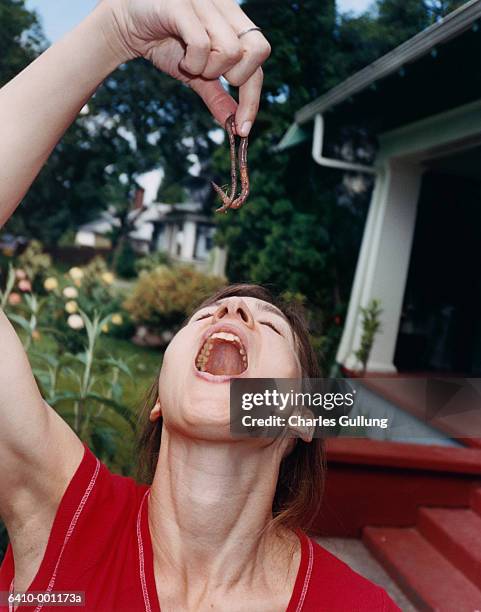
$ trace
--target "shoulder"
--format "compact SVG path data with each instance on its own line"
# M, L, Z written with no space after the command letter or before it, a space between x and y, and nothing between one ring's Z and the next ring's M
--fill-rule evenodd
M66 489L58 507L39 569L31 586L35 586L37 590L44 590L54 575L58 581L68 581L74 576L87 576L90 570L100 563L106 564L106 551L122 549L126 551L134 550L136 545L136 531L142 504L149 489L146 485L140 485L130 478L114 474L85 446L82 460ZM0 586L10 583L14 570L11 548L0 569Z
M95 523L101 524L104 531L113 529L116 521L120 520L124 522L129 519L134 520L136 517L143 498L148 489L147 485L140 485L131 478L112 473L85 445L84 458L71 481L66 491L59 508L59 514L64 513L69 515L73 512L72 519L87 523L87 517L93 513L95 517Z
M313 557L312 572L306 604L306 610L331 610L351 612L355 611L364 612L394 612L400 610L382 588L362 576L353 570L346 564L313 540L309 539Z

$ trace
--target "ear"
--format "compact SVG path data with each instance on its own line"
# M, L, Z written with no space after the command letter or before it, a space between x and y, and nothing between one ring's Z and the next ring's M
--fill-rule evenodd
M299 438L303 441L307 443L312 442L315 430L315 426L303 421L305 419L313 419L314 416L310 410L304 409L300 415L299 413L300 420L299 424L293 425L290 424L288 427L290 435L295 438Z
M162 415L160 400L158 398L149 416L149 420L154 423L154 422L159 421L158 420Z

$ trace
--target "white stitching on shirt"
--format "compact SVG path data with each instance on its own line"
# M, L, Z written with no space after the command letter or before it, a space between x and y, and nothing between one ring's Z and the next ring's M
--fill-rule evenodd
M72 519L64 539L64 541L57 560L53 573L47 588L46 592L50 593L53 589L55 583L60 562L66 546L75 528L81 513L96 482L100 467L100 461L96 458L96 466L94 472L75 513ZM43 607L43 603L35 608L34 612L39 612Z
M313 548L312 541L308 538L309 551L309 555L308 566L304 582L303 589L295 612L301 612L303 607L309 585L312 572L313 564Z
M149 596L146 583L145 570L145 564L144 553L141 530L141 521L143 506L146 499L150 491L148 489L145 493L140 506L137 519L137 535L139 555L139 566L140 578L145 607L146 612L151 612L151 608Z

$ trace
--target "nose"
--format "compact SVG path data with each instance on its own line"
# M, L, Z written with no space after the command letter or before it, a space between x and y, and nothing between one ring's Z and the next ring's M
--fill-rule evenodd
M252 328L254 327L254 319L249 308L242 298L230 298L220 305L213 315L213 322L216 323L227 317L230 317L241 320L247 327Z

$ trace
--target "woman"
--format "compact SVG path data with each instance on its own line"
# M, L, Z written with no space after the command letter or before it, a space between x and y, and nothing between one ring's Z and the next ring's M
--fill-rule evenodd
M322 447L301 429L293 432L299 439L232 439L229 430L229 380L234 377L296 377L316 374L315 361L304 324L296 313L274 303L268 293L258 287L242 286L227 289L202 306L170 343L153 394L148 427L143 437L144 466L154 477L150 487L110 473L80 441L68 426L41 398L21 343L4 315L0 311L0 513L12 541L0 571L0 592L85 593L85 610L122 611L232 610L237 611L391 610L395 608L383 591L357 575L297 530L312 519L320 500L322 477ZM204 100L219 123L235 112L237 133L246 136L256 115L262 80L261 64L269 53L269 44L233 0L104 0L78 28L49 50L0 91L0 226L10 217L60 137L99 84L119 64L140 55L149 58L160 69L189 84ZM221 74L240 89L239 107L218 82ZM39 602L35 610L50 607Z
M303 534L298 527L309 525L318 510L323 483L323 455L321 439L311 440L310 431L296 430L293 437L232 439L229 428L229 380L234 377L281 378L315 377L319 374L305 324L297 311L275 302L266 290L252 285L236 285L219 292L200 307L170 343L146 408L149 420L140 441L141 465L152 486L138 485L131 479L112 475L78 440L69 428L42 402L31 380L25 390L27 364L13 332L4 321L3 333L16 364L11 374L22 380L20 410L24 405L42 412L50 423L42 429L43 440L32 427L32 414L23 428L13 404L0 417L29 433L30 443L9 464L12 471L24 470L23 492L15 491L16 503L1 500L12 543L0 572L0 590L69 592L84 591L87 610L158 610L309 611L398 610L382 590L358 575ZM40 457L53 452L62 463L41 472ZM46 447L48 440L62 448L62 453ZM12 475L5 482L12 492Z

